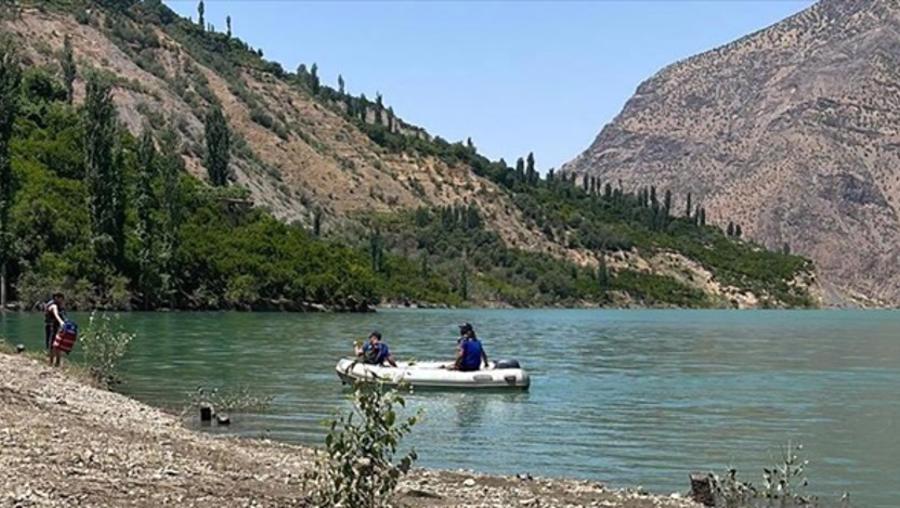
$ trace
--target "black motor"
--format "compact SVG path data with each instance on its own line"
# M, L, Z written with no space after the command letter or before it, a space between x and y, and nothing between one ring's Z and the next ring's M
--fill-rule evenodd
M513 359L500 359L495 362L495 369L517 369L521 367L518 361Z

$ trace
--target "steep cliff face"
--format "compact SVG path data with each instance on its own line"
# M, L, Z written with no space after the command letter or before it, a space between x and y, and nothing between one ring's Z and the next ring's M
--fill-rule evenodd
M832 304L900 305L900 219L897 214L900 194L900 0L825 0L786 20L727 45L671 65L640 85L619 115L602 130L590 148L564 167L564 171L622 182L626 188L651 185L670 190L681 200L689 193L706 208L708 219L721 224L740 223L745 234L772 248L788 247L814 259Z

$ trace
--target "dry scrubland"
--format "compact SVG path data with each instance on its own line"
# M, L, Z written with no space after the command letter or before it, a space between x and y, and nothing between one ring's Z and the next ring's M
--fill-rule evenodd
M304 474L312 464L312 449L262 440L217 437L186 429L178 418L124 396L87 385L67 370L52 370L31 357L0 354L0 507L136 506L303 506ZM584 506L632 508L686 508L698 506L682 498L651 496L629 491L610 490L595 482L487 476L464 472L416 470L401 486L400 506L418 507L433 506L501 507L512 506L551 507Z

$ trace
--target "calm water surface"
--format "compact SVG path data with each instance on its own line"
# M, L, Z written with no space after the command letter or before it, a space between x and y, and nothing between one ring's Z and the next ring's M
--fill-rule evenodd
M850 490L856 506L900 507L900 313L887 311L799 311L417 310L358 315L211 313L125 314L124 323L139 334L126 363L124 392L155 405L178 407L196 386L248 386L275 399L265 414L238 415L231 431L302 443L321 443L321 421L346 405L346 394L333 371L335 361L350 349L352 340L375 328L383 331L394 353L401 358L450 358L455 344L455 324L464 320L474 323L491 357L519 358L532 375L532 389L526 393L417 393L408 402L425 410L426 418L409 440L419 451L422 465L444 468L468 468L488 472L581 477L664 492L685 490L690 471L737 467L746 478L759 483L762 467L773 462L786 441L803 442L810 460L809 473L815 494L833 497ZM41 316L14 313L0 318L0 333L38 348L41 343Z

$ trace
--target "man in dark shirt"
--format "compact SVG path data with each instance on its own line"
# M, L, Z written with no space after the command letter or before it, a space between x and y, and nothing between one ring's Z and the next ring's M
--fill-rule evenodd
M462 371L476 371L480 369L483 363L486 368L488 362L488 358L480 341L477 337L471 324L465 322L460 328L460 335L459 344L455 366L456 369Z
M364 363L378 365L382 365L386 363L393 367L397 366L395 361L389 350L388 345L382 341L382 337L381 333L377 331L373 331L370 335L367 342L361 347L356 347L356 355L361 358Z

